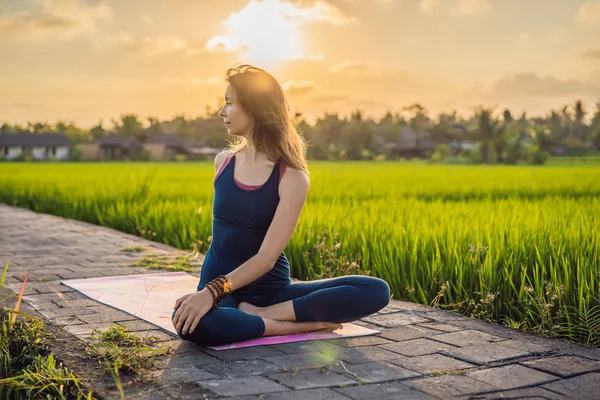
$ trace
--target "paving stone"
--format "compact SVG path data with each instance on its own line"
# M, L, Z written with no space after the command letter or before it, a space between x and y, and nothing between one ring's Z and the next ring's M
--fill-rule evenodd
M58 317L50 319L50 322L55 325L61 326L70 325L77 325L85 323L77 318L78 317L72 316L67 316L65 317Z
M326 368L319 370L320 369L303 370L273 374L269 374L268 378L296 390L324 387L332 387L351 384L357 384L356 380L347 377L327 370Z
M574 356L554 356L556 357L551 357L534 360L524 361L521 364L556 375L567 378L571 376L587 372L600 371L600 362L596 360L591 360L586 358Z
M40 308L52 308L59 307L56 305L48 304L54 301L58 301L73 300L72 296L68 293L63 293L59 292L57 293L50 293L42 294L32 293L27 295L23 295L22 300L37 309Z
M58 305L62 308L65 308L79 306L102 306L103 304L94 300L88 299L66 299L62 300L57 300L52 302Z
M382 346L369 346L365 347L346 348L340 347L341 350L329 351L328 350L321 352L327 354L332 357L339 359L352 364L368 363L374 361L384 361L394 359L399 357L398 354L392 351L382 348ZM385 346L389 345L382 345Z
M313 340L309 341L305 341L279 344L269 345L269 347L278 351L288 354L296 354L308 352L328 351L342 351L341 347L334 343L322 340Z
M52 274L57 275L61 274L62 273L72 273L73 271L64 268L64 267L56 265L55 265L45 267L44 268L43 272L37 272L33 275L37 276L52 275ZM55 279L61 279L59 275L59 277Z
M275 393L260 397L260 399L269 400L347 400L347 397L327 388L317 388L315 389L300 390ZM243 400L236 397L235 400ZM254 397L255 400L258 397Z
M391 360L389 362L421 373L427 375L434 373L434 372L442 374L448 372L476 367L475 365L470 363L440 354L430 354L426 355L413 357L407 357Z
M289 389L271 380L261 376L253 376L231 379L206 380L198 382L201 386L219 395L228 396L245 395L287 391Z
M126 329L131 332L135 332L161 329L154 325L142 320L130 320L128 321L119 321L118 324Z
M47 274L31 273L30 271L27 282L42 282L59 280L61 278L60 277L54 274ZM16 273L18 274L13 274L12 277L22 282L24 281L25 273Z
M489 335L489 334L474 330L462 330L464 331L451 332L437 335L432 339L434 340L450 344L459 347L463 347L481 345L508 340L503 337Z
M92 324L95 323L112 322L130 320L135 320L138 318L126 313L113 310L108 310L104 307L103 310L93 314L79 315L77 316L84 322Z
M189 341L182 340L178 340L172 343L173 355L193 355L199 353L206 354L204 347L196 344ZM119 324L124 321L121 321L116 323ZM213 359L217 360L216 358Z
M503 341L505 342L500 342L477 346L459 348L449 349L447 355L455 357L471 363L482 365L488 363L507 360L531 354L531 353L525 350L520 350L505 344L509 341Z
M390 328L399 326L408 325L427 322L431 320L412 313L393 313L391 314L379 315L362 318L362 320L379 326Z
M441 334L442 332L435 330L423 327L419 325L411 325L405 326L383 330L383 332L379 335L382 337L394 341L402 341L419 338L428 337Z
M573 398L584 400L596 400L599 398L600 388L600 373L594 372L565 379L542 385L541 387L561 394Z
M409 378L413 378L421 375L420 373L392 364L385 362L373 362L354 365L339 365L331 368L331 371L338 373L342 375L358 381L362 383L377 383L387 381L391 381Z
M159 371L153 372L152 375L161 380L170 381L193 381L195 382L203 380L219 378L217 376L204 370L199 369L192 366L185 368L169 368Z
M321 352L309 352L307 353L291 354L269 357L263 357L262 359L281 368L292 369L299 368L320 367L332 365L339 362L339 359L329 354Z
M517 364L512 364L499 367L491 368L467 373L466 375L471 378L490 384L497 386L503 389L513 389L545 383L560 379L556 376Z
M43 282L36 282L30 286L28 283L28 285L37 292L41 294L47 293L66 292L75 292L75 289L72 288L65 285Z
M285 354L268 346L258 346L254 347L249 347L237 349L223 350L215 350L204 347L203 351L214 357L224 361L236 361L250 359L272 357Z
M104 276L101 270L91 270L87 269L87 270L72 272L73 271L56 273L61 280L68 280L86 278L91 278Z
M515 348L521 350L527 351L532 354L540 354L552 352L555 346L542 345L523 340L518 340L514 339L512 340L508 340L501 342L507 346Z
M438 342L424 338L419 339L415 339L380 346L383 348L405 356L417 356L442 352L447 352L458 348L451 345Z
M449 324L439 323L435 322L431 322L429 323L425 323L416 325L416 326L426 328L437 330L444 332L451 332L463 330L463 328Z
M500 389L498 387L490 384L473 379L463 375L442 375L421 379L417 379L406 381L406 385L442 399L448 399L455 398L461 395L473 394L489 391Z
M390 302L387 306L377 312L376 314L380 314L380 315L393 313L398 312L406 312L412 310L413 310L412 304L413 305L416 303L398 302Z
M102 330L109 329L113 327L113 323L103 323L99 324L84 324L80 325L64 326L63 329L68 332L74 335L89 335L93 329L97 329Z
M282 367L260 359L251 359L253 360L236 361L224 363L223 362L202 366L202 369L210 372L220 378L232 378L265 374L270 373L282 372Z
M476 396L468 397L473 400L489 400L512 399L542 400L561 400L566 398L564 396L538 387L533 387L531 388L526 388L509 390L476 395Z
M152 331L147 331L129 332L133 335L142 339L144 339L148 337L154 337L157 343L167 341L173 340L177 340L178 339L174 336L159 330L150 330Z
M365 336L367 337L362 337L339 339L332 339L328 340L329 343L345 347L357 347L378 345L391 343L393 342L382 337L376 336Z
M100 270L100 276L109 276L128 275L136 275L137 273L128 267L118 267L116 268L108 268Z
M45 317L50 318L58 317L63 316L73 316L82 317L89 314L96 314L100 312L99 307L78 307L60 308L59 307L52 309L35 309Z
M17 295L19 294L22 286L22 282L20 282L8 283L8 280L6 280L5 286L9 288L11 290ZM28 284L26 284L24 291L24 296L28 294L32 294L34 295L38 293ZM0 268L0 277L3 272L4 268Z
M393 400L435 400L436 398L415 389L411 388L400 382L389 382L391 383L373 384L368 384L331 389L352 399L359 400L370 399Z
M183 369L193 367L203 369L207 366L221 363L221 361L213 357L202 352L198 352L194 353L172 354L168 357L165 357L157 361L157 366L162 369L167 369L171 368L178 369ZM213 373L210 369L207 371Z

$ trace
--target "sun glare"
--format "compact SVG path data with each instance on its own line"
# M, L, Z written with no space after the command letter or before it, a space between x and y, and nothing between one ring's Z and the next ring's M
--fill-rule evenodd
M252 0L241 12L232 14L226 22L229 32L228 38L232 47L245 50L245 58L256 65L272 66L284 60L296 59L303 57L300 47L299 23L293 19L294 6L289 3L281 3L275 0L267 0L260 2Z

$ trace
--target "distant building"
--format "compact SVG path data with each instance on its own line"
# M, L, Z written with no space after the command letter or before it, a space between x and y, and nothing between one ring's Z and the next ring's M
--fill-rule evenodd
M81 156L82 160L89 161L95 161L101 159L100 154L100 150L98 145L98 141L94 142L88 142L80 143L77 145L81 151Z
M98 140L94 143L83 143L79 145L81 149L83 160L122 160L129 159L134 160L139 159L153 161L175 161L177 156L183 156L187 160L206 160L213 159L222 149L214 148L207 146L201 141L187 141L183 138L175 134L166 134L155 132L149 134L144 144L134 138L127 139L116 133L111 133ZM150 133L148 129L146 133Z
M117 133L111 133L101 138L98 142L99 158L102 160L114 160L135 159L142 155L143 149L142 145L136 138L129 138L127 139Z
M8 160L13 160L21 156L27 158L34 160L68 160L70 152L70 144L66 135L62 133L41 133L20 132L16 133L0 133L0 158Z
M150 160L168 160L170 161L175 160L177 155L187 155L186 144L183 138L174 134L157 134L148 137L147 141L143 145L144 150L150 152Z
M205 142L201 141L187 141L186 144L187 160L208 160L213 159L217 154L224 149L210 147L205 145Z
M409 125L408 124L401 126L401 134L396 142L385 144L384 148L388 149L391 153L397 156L410 158L415 157L421 157L425 156L427 152L431 152L435 150L435 144L432 140L429 132L418 132Z

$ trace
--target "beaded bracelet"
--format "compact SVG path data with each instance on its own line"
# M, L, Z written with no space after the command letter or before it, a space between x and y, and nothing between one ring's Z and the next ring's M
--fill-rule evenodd
M213 308L217 309L220 302L226 295L232 293L232 283L225 275L221 275L206 284L206 288L211 294L213 298Z

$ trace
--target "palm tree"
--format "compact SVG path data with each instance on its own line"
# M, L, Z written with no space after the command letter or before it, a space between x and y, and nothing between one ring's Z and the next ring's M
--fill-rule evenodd
M568 128L569 145L570 144L572 144L573 138L573 125L571 119L571 115L569 109L569 105L565 105L561 111L561 113L565 121L566 125Z
M503 127L498 120L494 119L492 115L494 109L481 107L476 114L478 121L479 134L482 142L481 149L481 156L482 162L487 163L490 161L490 152L492 148L492 145L497 144L502 140ZM502 154L497 154L500 159Z
M585 116L586 112L584 109L583 105L581 100L577 100L574 107L575 111L576 130L577 132L576 137L583 142L584 140L582 126L583 128L583 120Z

